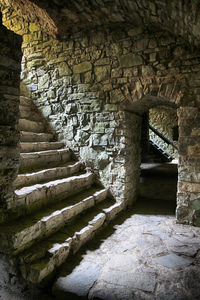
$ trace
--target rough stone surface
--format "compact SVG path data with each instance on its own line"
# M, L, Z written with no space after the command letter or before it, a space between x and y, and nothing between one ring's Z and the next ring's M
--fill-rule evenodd
M111 218L128 203L135 201L138 193L140 165L141 115L151 108L159 106L179 108L179 152L177 218L178 222L200 226L200 169L199 164L200 142L199 89L200 83L199 50L192 46L199 47L199 13L197 1L175 1L171 4L166 1L116 1L91 1L87 3L78 1L59 3L53 0L50 5L44 0L38 2L26 0L2 0L0 6L3 13L3 22L8 28L23 36L23 59L20 67L21 51L21 39L1 25L0 83L1 87L0 114L0 164L1 170L0 197L0 222L4 222L4 212L7 208L20 206L21 197L15 202L12 196L12 183L17 174L19 163L18 154L19 128L27 129L34 125L40 132L39 119L27 123L23 121L17 126L19 115L19 73L21 67L21 91L31 97L60 139L64 141L88 167L94 171L106 188L110 187L111 192L119 204L111 211L107 210L106 219ZM167 247L173 250L177 256L195 256L198 250L192 236L190 240L192 247L185 246L184 239L179 237L165 240ZM166 233L157 230L157 234L151 235L146 239L139 237L135 240L136 246L144 247L152 240L158 247L154 250L155 256L167 258L168 267L170 253L160 253L159 239L166 238ZM47 141L54 137L50 134L36 133L32 134L21 132L21 141ZM147 292L151 292L151 286L158 289L158 295L162 298L164 288L170 285L158 283L154 287L154 280L149 283L146 277L146 290L141 297L148 298ZM92 235L92 224L77 233L77 241L85 240L87 233ZM126 279L139 289L140 276L144 272L140 269L133 284L131 277ZM63 40L55 38L61 36L68 39ZM187 297L199 297L193 293ZM107 284L112 289L113 282ZM27 105L25 98L22 106ZM134 297L138 297L137 290Z
M198 143L199 143L198 138L199 133L198 133L200 126L199 120L200 116L198 108L189 107L191 108L179 108L178 115L180 127L179 151L180 155L179 160L179 168L178 166L179 174L178 190L177 199L177 216L179 221L183 223L189 224L200 225L199 220L199 205L200 201L199 178L199 164Z
M19 164L19 150L18 146L19 138L19 131L16 126L18 121L19 109L19 91L20 69L21 69L20 64L22 55L20 47L21 47L21 37L8 30L2 25L0 19L0 28L1 26L0 35L1 50L0 61L0 179L0 224L4 219L4 212L6 209L6 201L12 197L13 188L12 183L15 178L16 178Z
M21 77L29 93L42 113L44 113L52 128L56 131L59 139L64 141L99 177L105 187L110 187L111 192L118 201L130 202L136 199L138 191L140 156L141 121L140 115L152 107L162 106L175 108L182 106L189 111L191 107L199 107L198 92L199 61L198 50L188 51L185 40L162 29L151 28L147 31L139 21L139 28L132 25L119 26L118 14L113 17L118 26L99 27L86 33L84 30L71 34L67 41L60 41L45 34L40 27L36 26L27 10L27 17L23 21L20 16L21 6L17 4L18 16L11 5L8 10L7 4L3 0L2 5L4 24L13 30L23 35L23 56ZM198 202L193 201L192 208L196 213L190 213L185 212L189 206L177 201L182 208L177 210L177 216L180 222L189 222L199 226L199 210ZM194 124L187 125L183 130L184 124L180 122L179 129L180 135L179 142L182 152L185 148L184 144L189 142L188 154L199 153L199 146L183 138L182 130L198 136L199 128ZM145 12L152 11L154 16L154 22L160 6L161 11L169 12L164 8L166 4L163 0L162 10L159 2L152 6L147 2ZM48 4L46 12L39 10L39 15L50 21L45 29L49 28L52 20L48 13ZM189 182L184 188L188 193L197 192L197 186ZM142 11L144 3L133 4L128 10L138 11L138 6ZM29 0L26 7L33 8ZM120 6L116 3L116 8L122 13ZM56 7L52 4L56 12L61 8ZM107 3L103 11L107 14ZM170 9L176 11L174 3ZM165 17L158 23L163 24ZM67 15L72 12L69 8ZM195 158L195 164L199 161ZM142 19L146 20L143 15ZM188 32L184 29L184 33Z
M177 224L169 206L164 207L163 204L152 200L151 205L146 201L142 201L137 203L134 210L130 211L129 216L125 215L113 223L108 232L100 235L98 239L90 244L88 248L76 258L72 259L72 266L63 266L63 267L53 290L57 300L61 292L67 296L67 291L71 289L57 284L62 280L68 282L72 276L75 278L81 276L81 282L84 282L85 275L80 272L86 264L88 268L88 275L92 273L94 261L99 273L95 272L94 281L95 282L91 288L85 285L86 291L84 292L88 299L125 299L129 300L134 299L147 299L151 300L156 299L196 299L200 296L199 285L200 267L197 254L200 248L199 228ZM182 253L183 248L188 249L196 249L196 255L194 252ZM174 253L174 244L181 246ZM78 294L78 288L73 290L74 296ZM90 272L90 263L91 265L91 273Z
M98 27L112 27L118 25L125 25L134 24L134 28L129 28L128 34L132 37L142 33L142 30L151 28L152 24L170 32L174 35L182 36L186 40L193 45L199 46L199 20L197 12L199 8L198 1L180 3L179 0L176 0L169 4L167 0L150 2L146 0L142 1L117 1L113 0L109 1L104 0L96 2L95 0L89 3L85 0L82 4L77 0L72 3L64 2L52 1L51 5L47 0L41 0L39 3L32 0L2 0L3 5L11 5L17 11L19 16L24 18L30 22L29 29L31 33L36 35L39 28L42 28L45 32L54 36L60 36L66 38L72 33L82 30L86 31ZM148 40L144 39L137 42L138 49L145 49ZM115 39L124 38L123 31L119 29L119 33L115 34ZM156 41L150 41L150 48L156 47ZM24 28L18 24L18 30L23 31ZM162 40L162 44L166 46L166 41ZM181 51L177 51L175 55L180 55ZM84 40L82 44L88 44ZM29 40L28 34L26 39Z
M155 258L156 262L168 268L175 268L179 266L184 266L190 264L191 264L192 260L177 256L177 255L172 253L172 254L162 256Z
M57 290L57 289L61 291L60 297L62 300L62 290L63 292L63 297L66 297L66 293L67 293L69 297L71 292L72 295L75 294L79 296L87 296L88 290L92 287L94 283L98 278L100 274L100 270L99 266L90 262L85 262L79 267L75 268L73 273L66 278L59 278L59 279L56 283L55 289Z
M178 144L177 140L174 140L173 132L173 128L177 127L178 129L178 122L177 113L176 109L162 108L155 108L149 110L149 123L162 134L172 142L177 148ZM173 147L169 144L169 145L166 143L152 131L150 130L149 134L152 139L168 153L173 157L177 159L178 157L178 151Z
M6 290L10 290L10 298L12 298L12 290L10 278L14 277L13 282L17 280L15 285L17 292L17 297L23 294L24 284L29 285L44 282L60 265L66 261L69 255L78 251L80 247L93 237L95 233L107 224L113 216L120 212L123 208L122 203L117 203L117 208L113 205L114 201L109 198L108 189L101 189L99 185L94 183L94 174L90 172L85 172L84 166L79 162L75 161L71 151L68 148L59 148L65 146L61 143L42 142L45 148L38 152L35 146L41 145L41 141L35 144L34 137L35 136L26 131L31 141L31 135L33 139L33 145L29 140L27 148L31 148L31 152L20 153L20 158L19 174L14 184L19 186L14 192L14 196L8 203L7 218L5 224L1 224L0 229L1 240L0 251L7 255L5 263L2 259L2 274L0 278L0 289L2 288L2 297L7 297ZM29 119L25 119L25 124L28 124L28 130L33 133L37 132L37 125L44 124L34 122ZM20 110L24 103L28 107L30 111L34 108L30 99L22 97L20 104ZM45 127L41 127L41 134L45 134ZM21 126L24 125L24 120L20 119ZM60 149L50 149L55 145ZM52 166L52 169L44 169ZM26 130L26 128L21 128L21 130ZM9 268L5 268L8 264ZM30 288L26 289L30 292ZM107 210L109 206L109 213Z

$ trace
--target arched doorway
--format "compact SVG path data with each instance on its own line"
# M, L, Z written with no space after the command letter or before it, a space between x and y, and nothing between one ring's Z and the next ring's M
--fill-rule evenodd
M174 215L175 213L176 205L177 183L177 171L178 153L177 146L178 141L173 142L174 130L178 126L177 113L178 105L165 98L152 96L145 96L140 100L127 105L125 108L133 125L132 133L134 136L132 140L133 141L132 148L133 148L132 155L133 159L128 161L132 164L133 172L131 173L133 186L137 188L137 202L148 195L148 197L152 197L156 200L160 199L163 192L164 196L164 200L168 199ZM148 174L152 180L143 178L144 188L141 192L141 179L140 174ZM151 148L154 148L155 156L158 156L158 162L151 160ZM162 188L163 182L159 182L160 178L160 172L163 173L165 184ZM174 158L177 158L174 164L167 163ZM153 136L156 136L157 139L152 146L152 143ZM157 186L161 187L161 193L158 192ZM153 197L153 192L156 191L157 195ZM147 164L142 166L141 167L141 162ZM162 147L166 151L161 152ZM152 173L154 173L154 180L152 177ZM171 191L169 194L168 192L171 186ZM158 128L153 128L153 125ZM145 162L145 155L147 160ZM175 150L173 146L177 147L176 148ZM169 170L169 176L167 175ZM161 207L163 204L161 201Z

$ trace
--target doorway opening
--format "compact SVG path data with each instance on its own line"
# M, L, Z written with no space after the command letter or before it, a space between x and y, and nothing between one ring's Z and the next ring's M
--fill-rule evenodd
M155 213L170 214L175 214L176 206L177 183L178 175L177 167L178 161L178 122L176 109L171 107L160 106L155 108L150 109L142 115L141 144L141 157L139 195L140 201L144 202L145 206L149 207L149 209L152 209L152 204L154 204Z

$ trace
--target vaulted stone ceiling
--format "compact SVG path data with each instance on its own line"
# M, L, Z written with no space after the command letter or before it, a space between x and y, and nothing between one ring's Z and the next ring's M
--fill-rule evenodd
M44 31L51 35L65 39L69 36L70 33L85 29L87 30L99 26L104 27L122 25L137 26L144 27L148 29L158 27L171 32L176 35L180 35L192 45L200 46L200 0L175 0L171 1L167 0L156 0L152 1L146 0L62 0L2 0L8 5L12 6L17 12L20 15L27 19L40 25Z

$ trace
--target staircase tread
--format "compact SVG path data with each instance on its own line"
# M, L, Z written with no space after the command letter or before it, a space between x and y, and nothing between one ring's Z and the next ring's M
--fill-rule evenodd
M58 169L63 169L68 167L71 166L78 164L82 164L81 163L80 161L70 161L68 162L63 164L62 162L60 165L54 167L46 168L42 168L38 170L32 172L18 173L18 176L16 177L27 176L31 176L44 173L50 171L52 171Z
M90 172L83 173L82 164L80 161L73 160L70 149L66 147L64 142L55 141L55 137L54 133L47 129L41 115L37 110L32 100L28 97L21 96L19 126L21 139L20 166L16 184L15 194L13 200L14 205L11 208L10 216L15 216L8 222L0 225L1 250L6 253L17 257L22 274L25 279L34 282L34 276L38 282L48 275L61 263L65 261L69 253L77 251L87 240L92 238L95 232L107 223L111 219L111 215L115 209L115 201L109 198L108 190L96 184L94 180L94 174ZM16 208L20 207L19 212Z
M62 148L66 148L66 147L65 143L61 142L50 142L46 141L48 142L20 142L21 153L25 153L36 152L40 151L53 150Z
M26 186L19 189L17 189L14 191L16 196L21 197L21 196L24 197L29 194L33 192L34 191L38 190L42 188L49 188L50 186L54 186L60 184L60 183L69 182L74 179L82 178L87 177L92 175L92 173L84 173L84 174L73 176L72 176L65 178L48 181L49 182L39 184L35 184L30 186Z
M65 166L68 162L71 162L69 161L64 162L62 161L55 161L53 162L49 162L48 165L40 166L41 167L35 166L30 167L32 168L19 169L18 175L19 173L19 175L29 173L30 175L33 171L34 174L34 172L38 172L49 167L49 169L53 169L53 168Z
M39 121L36 121L25 118L20 118L19 121L22 120L23 121L27 121L33 123L40 124L38 125L43 125L43 122Z
M31 152L21 152L20 155L21 156L25 158L26 157L33 156L31 155L35 156L39 155L39 156L41 155L61 153L63 152L70 151L70 149L68 148L64 148L60 149L53 149L41 151Z
M19 110L32 111L34 111L36 113L38 112L32 107L30 106L32 105L25 105L20 103L19 106Z
M20 130L20 134L21 133L25 135L34 135L32 134L36 135L40 135L38 136L45 135L49 135L53 136L53 133L45 132L32 132L28 131Z
M53 213L57 213L66 208L74 205L95 194L97 192L105 190L103 188L97 187L94 186L89 189L81 193L81 195L79 194L72 196L61 202L53 203L52 203L47 207L42 209L42 211L35 212L35 213L31 215L25 216L19 220L14 220L9 222L9 224L4 224L0 225L1 231L15 234L19 232L20 232L27 227L33 226L35 224L39 221L40 221L44 218L50 217Z
M20 144L31 144L35 145L42 144L60 144L65 145L65 143L63 142L55 141L51 142L45 141L47 142L36 142L32 141L34 142L20 142Z
M26 263L27 261L29 264L32 259L31 263L36 264L40 262L41 258L43 262L45 257L48 261L48 256L51 256L50 250L54 247L61 247L63 243L65 243L77 233L83 230L88 227L89 223L98 215L103 212L104 209L113 206L114 201L107 198L105 200L94 207L84 212L77 216L70 222L70 226L68 224L61 228L55 233L47 237L39 243L39 250L37 244L32 245L29 249L24 250L20 256L25 258ZM32 258L34 255L39 256L34 259Z

